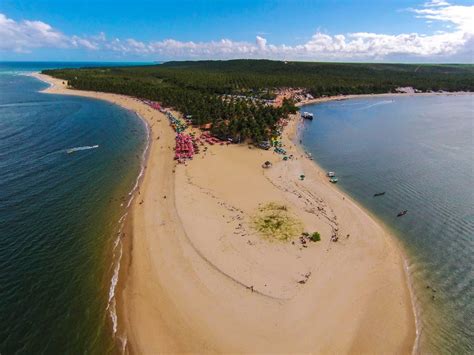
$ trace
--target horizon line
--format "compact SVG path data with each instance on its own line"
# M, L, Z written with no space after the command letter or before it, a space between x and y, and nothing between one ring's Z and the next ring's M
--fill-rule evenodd
M389 64L404 65L467 65L474 66L474 63L454 62L387 62L355 61L357 62L349 61L345 62L341 61L295 60L285 60L258 58L233 58L231 59L195 59L165 60L143 61L124 60L120 61L110 60L78 60L80 61L72 60L0 60L0 63L132 63L161 64L171 62L204 62L202 61L221 62L242 60L257 61L288 62L307 63L317 63L340 64L368 64L385 65Z

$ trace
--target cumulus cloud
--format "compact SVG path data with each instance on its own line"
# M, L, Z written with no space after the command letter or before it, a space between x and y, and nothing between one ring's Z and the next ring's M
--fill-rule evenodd
M67 36L54 28L48 24L41 21L32 21L26 20L19 22L9 18L5 15L0 13L0 50L7 51L12 51L22 53L28 53L37 48L83 48L91 50L96 50L100 49L100 45L93 39L83 38L75 35L71 36Z
M441 21L445 23L452 24L460 31L472 34L474 33L474 6L468 6L452 5L444 1L434 1L425 5L424 8L418 9L411 9L415 14L416 12L418 18L424 18L430 20Z
M69 36L41 21L15 21L0 13L0 50L25 52L42 47L69 48L81 48L92 51L98 51L158 58L189 58L193 59L234 58L264 58L287 59L328 60L387 60L391 58L434 59L467 58L471 63L474 45L474 6L453 5L443 0L432 0L415 9L409 9L415 17L427 21L444 24L445 31L438 31L433 34L405 33L393 35L365 32L350 33L333 35L317 32L307 42L295 45L271 44L261 34L256 37L255 42L235 41L228 39L207 42L179 41L172 39L145 42L134 39L108 39L104 33L89 37Z
M266 48L266 44L267 40L265 38L258 36L256 38L256 44L259 50L265 50Z
M365 58L382 59L392 55L405 55L426 57L454 55L463 48L469 39L463 32L434 34L429 36L421 35L416 33L395 35L390 35L360 32L358 33L351 33L346 36L342 35L331 36L320 33L315 34L307 43L301 46L294 47L300 55L308 57L315 53L326 58Z
M451 5L446 1L442 0L433 0L429 2L426 2L424 5L424 7L432 7L443 6L447 6Z
M0 14L0 50L12 50L18 52L27 52L35 48L52 46L55 47L63 47L67 45L67 38L62 34L54 29L49 25L40 21L28 21L18 22L6 17L4 14Z

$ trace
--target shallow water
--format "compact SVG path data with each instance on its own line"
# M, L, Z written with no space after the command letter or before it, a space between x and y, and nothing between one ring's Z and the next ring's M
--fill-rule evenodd
M0 353L115 353L120 345L113 336L112 308L113 300L109 300L112 279L120 251L117 236L119 224L142 163L141 158L146 142L146 126L134 113L102 101L77 97L45 94L37 92L48 85L30 77L11 74L33 69L32 66L8 68L3 64L0 79L0 344ZM68 155L67 149L97 145L94 149L75 149Z
M440 353L472 353L474 349L474 102L474 96L418 96L414 97L364 98L305 106L303 110L315 113L314 121L305 121L301 136L303 146L324 169L336 172L339 179L338 185L380 218L401 240L407 252L410 276L413 282L415 297L421 332L419 347L423 352ZM397 213L403 210L409 210L405 216L397 218ZM373 197L377 192L386 192L385 196Z

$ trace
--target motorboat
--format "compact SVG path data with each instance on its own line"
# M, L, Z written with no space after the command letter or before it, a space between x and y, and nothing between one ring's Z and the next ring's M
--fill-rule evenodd
M302 118L305 119L312 120L314 117L313 113L307 112L303 112L301 115Z
M400 217L405 215L405 214L409 211L405 210L400 212L397 214L397 217Z

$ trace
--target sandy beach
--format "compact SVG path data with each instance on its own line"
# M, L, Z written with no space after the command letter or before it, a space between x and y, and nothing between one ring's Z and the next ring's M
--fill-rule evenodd
M324 172L293 143L299 121L295 117L282 134L284 147L294 158L283 162L281 155L244 145L212 146L185 164L177 164L173 159L175 134L164 115L133 98L120 95L67 89L64 81L39 74L33 75L53 85L45 91L52 93L76 95L106 100L138 113L150 126L150 144L145 173L132 207L124 270L120 280L120 327L126 332L128 352L143 354L156 353L365 353L411 353L416 334L414 314L402 255L394 237L361 207L329 182ZM254 228L252 220L260 208L269 203L283 204L308 232L319 231L322 241L302 244L298 238L284 242L265 239ZM260 166L267 160L273 163L272 169L264 169ZM336 243L329 240L335 232L339 238ZM345 98L322 98L315 102Z

